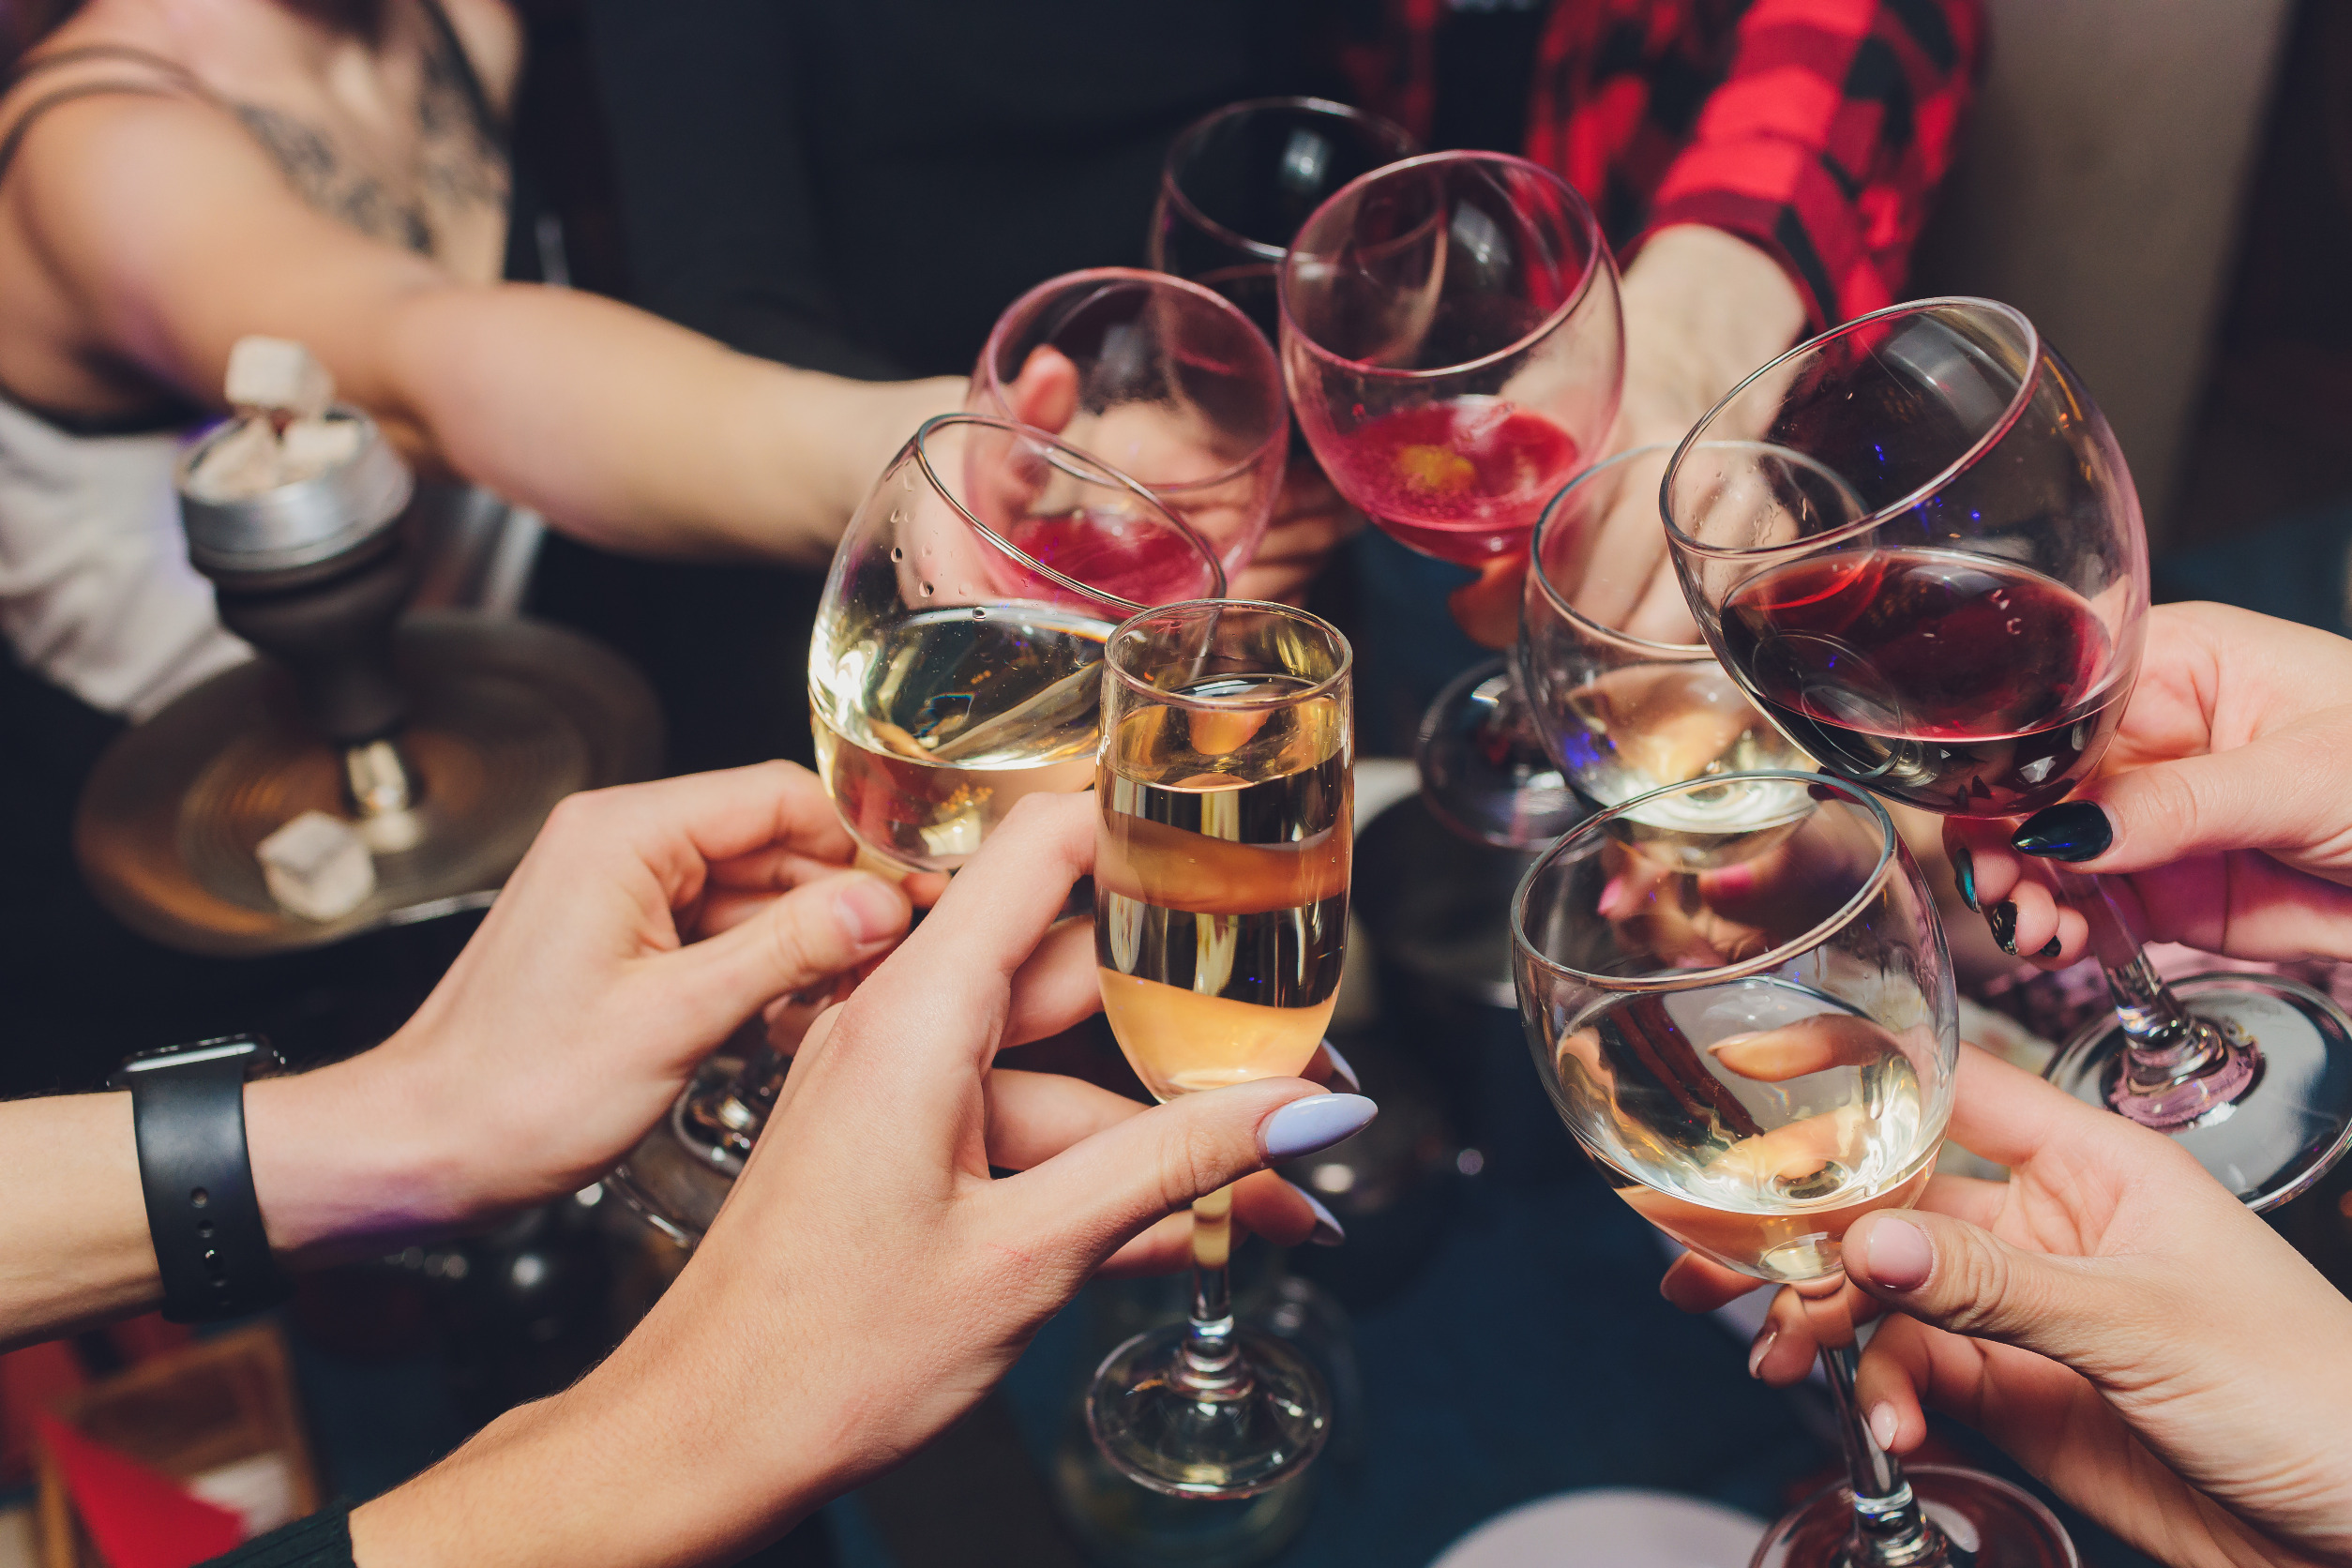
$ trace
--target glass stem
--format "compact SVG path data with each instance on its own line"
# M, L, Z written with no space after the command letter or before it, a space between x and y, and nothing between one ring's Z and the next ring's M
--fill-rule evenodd
M1241 1398L1251 1391L1250 1370L1241 1352L1231 1308L1229 1269L1232 1191L1229 1186L1196 1200L1193 1206L1193 1301L1186 1332L1170 1383L1190 1398L1220 1402Z
M1878 1445L1859 1408L1855 1388L1859 1351L1849 1336L1844 1345L1822 1344L1820 1360L1831 1392L1848 1470L1854 1521L1847 1560L1851 1568L1929 1568L1949 1560L1946 1539L1925 1517L1897 1459Z
M2147 956L2141 937L2108 880L2052 867L2050 873L2058 895L2084 913L2089 928L2089 947L2101 965L2128 1048L2107 1093L2109 1106L2144 1125L2164 1131L2185 1126L2248 1093L2260 1075L2261 1060L2257 1048L2193 1015L2160 976Z

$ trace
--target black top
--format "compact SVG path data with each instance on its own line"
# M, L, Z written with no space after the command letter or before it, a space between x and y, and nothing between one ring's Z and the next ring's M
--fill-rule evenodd
M348 1526L349 1505L338 1501L316 1514L248 1543L227 1554L209 1560L202 1568L354 1568Z
M968 371L996 315L1026 288L1060 272L1100 264L1139 265L1162 155L1175 133L1199 115L1234 98L1329 87L1308 69L1303 0L1029 0L994 5L950 0L592 0L590 9L638 303L740 348L800 366L870 378Z

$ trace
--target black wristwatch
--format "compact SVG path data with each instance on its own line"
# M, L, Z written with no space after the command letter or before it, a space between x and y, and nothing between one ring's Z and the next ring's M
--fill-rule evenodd
M111 1083L132 1093L137 1146L146 1210L164 1291L163 1316L173 1322L191 1323L245 1316L282 1302L293 1290L271 1253L252 1182L244 1115L244 1084L256 1070L278 1071L283 1063L264 1039L249 1034L142 1051L124 1061Z

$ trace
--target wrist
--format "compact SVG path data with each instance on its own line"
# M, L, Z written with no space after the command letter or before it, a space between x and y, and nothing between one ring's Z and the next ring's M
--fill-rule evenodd
M1622 294L1627 339L1626 418L1632 434L1640 440L1678 438L1734 385L1796 342L1807 324L1803 300L1776 261L1742 239L1711 228L1683 223L1650 235L1625 275Z
M375 1051L300 1076L257 1080L246 1089L247 1137L255 1189L273 1251L284 1256L326 1258L367 1251L390 1239L450 1229L474 1217L479 1207L466 1182L467 1162L459 1155L456 1118L438 1113L397 1065L399 1036Z

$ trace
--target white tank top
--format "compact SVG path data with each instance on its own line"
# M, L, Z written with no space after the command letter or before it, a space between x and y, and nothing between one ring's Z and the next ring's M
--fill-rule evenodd
M98 709L141 720L213 674L252 656L251 648L219 626L211 585L189 565L172 470L188 431L169 430L137 434L76 434L0 396L0 626L22 664Z

